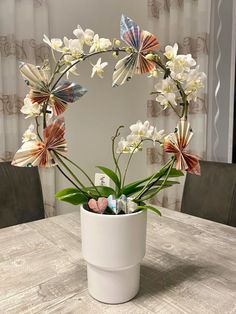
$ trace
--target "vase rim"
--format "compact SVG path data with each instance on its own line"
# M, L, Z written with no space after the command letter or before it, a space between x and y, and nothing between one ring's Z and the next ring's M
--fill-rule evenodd
M115 219L124 219L132 216L136 216L139 215L145 211L144 209L134 213L118 215L99 214L97 213L91 212L87 210L82 206L84 205L81 205L82 210L85 212L87 213L85 214L91 215L95 215L99 217L107 217L104 219L111 219L115 217L118 217Z

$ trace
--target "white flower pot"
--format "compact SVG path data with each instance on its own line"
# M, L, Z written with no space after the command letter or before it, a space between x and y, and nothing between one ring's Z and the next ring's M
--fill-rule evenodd
M97 214L87 211L81 205L81 223L82 245L82 252L87 264L88 290L92 297L102 302L112 304L123 303L133 298L139 292L140 272L140 263L145 255L146 243L146 232L147 212L143 211L136 213L125 215L107 215Z

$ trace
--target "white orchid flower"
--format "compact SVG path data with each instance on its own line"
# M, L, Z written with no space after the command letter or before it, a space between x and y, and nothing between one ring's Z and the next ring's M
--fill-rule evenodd
M62 52L62 48L61 48L63 44L62 40L58 38L53 38L50 40L44 33L44 36L43 41L50 46L53 50L57 51Z
M74 59L79 59L83 53L83 46L80 41L79 39L69 39L66 37L64 37L63 40L64 43L63 52L70 52L71 54L71 56L69 56L65 57L67 56L64 57L65 60L69 60L70 58L71 57Z
M103 70L108 64L108 62L105 62L101 63L101 59L100 57L95 65L92 64L93 67L92 70L91 78L93 78L96 73L100 78L104 78L103 77L104 70Z
M37 135L34 132L34 125L32 124L30 124L29 128L25 131L22 138L22 142L24 143L30 141L35 141L37 139Z
M141 147L136 143L132 143L123 138L122 137L117 146L117 150L116 151L118 154L123 153L129 154L139 152L137 151L141 150Z
M83 53L83 47L79 39L70 39L69 42L69 49L71 53L72 57L75 57L73 58L79 59Z
M156 84L155 83L155 88L158 92L163 94L168 93L176 93L178 91L176 85L172 79L173 78L168 77L167 78L160 81Z
M99 38L99 36L100 35L96 34L93 39L93 41L92 46L91 46L89 51L90 53L95 52L96 52L108 49L112 44L110 40L105 38Z
M187 96L187 100L189 101L192 100L196 101L197 99L198 91L204 87L203 81L204 82L206 78L206 74L204 72L200 72L199 70L199 66L198 66L194 69L190 70L190 71L187 75L185 84L183 85L184 91Z
M39 116L41 112L41 106L37 103L32 103L31 99L27 97L24 100L24 104L20 110L23 114L27 115L26 118Z
M72 74L76 76L79 76L79 72L78 74L77 69L76 65L75 65L71 67L66 67L68 68L64 69L68 71L66 73L67 80L68 79L70 74ZM66 69L70 69L68 70Z
M129 145L128 141L124 140L126 139L122 137L118 143L117 146L117 150L115 151L119 154L124 153L131 153L130 144Z
M163 71L159 70L161 69L155 68L149 72L147 76L149 78L153 78L151 77L158 78L164 74Z
M150 126L150 125L149 121L145 121L143 124L140 120L138 121L137 122L137 123L130 126L130 131L131 129L132 134L137 135L142 137L146 137L146 136L148 133Z
M73 33L81 42L82 44L86 43L84 44L91 46L93 42L94 35L94 31L90 29L86 29L84 32L82 28L79 24L77 27L78 28L74 30Z
M165 52L164 55L165 55L167 59L172 59L176 57L177 55L178 48L178 44L176 42L173 47L169 45L168 44L165 48Z
M65 35L63 39L64 47L62 48L63 52L69 52L69 40Z
M74 58L69 54L67 54L63 57L65 65L71 65L71 64L74 60Z
M166 65L171 71L171 74L172 78L177 79L178 79L178 74L182 74L184 72L189 72L191 67L192 67L196 65L196 61L192 58L191 54L186 54L188 55L178 55L174 58L167 62ZM183 80L182 76L181 77Z
M156 101L160 102L161 106L165 107L162 109L165 110L169 105L173 106L177 106L176 99L176 95L173 93L164 93L166 94L161 94L156 97Z
M161 142L164 136L164 131L163 129L159 131L158 132L155 126L151 139L152 139L154 143L157 142Z
M140 136L130 133L132 134L130 134L126 137L126 141L128 142L131 152L135 152L134 153L138 151L138 150L142 150L142 148L140 144L141 144L142 138Z

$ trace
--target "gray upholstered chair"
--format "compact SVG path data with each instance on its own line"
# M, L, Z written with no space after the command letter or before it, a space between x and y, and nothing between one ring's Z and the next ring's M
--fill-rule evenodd
M230 164L217 162L201 161L201 176L187 174L184 189L182 201L181 211L185 213L214 221L233 226L236 226L236 164Z
M44 209L42 191L41 184L39 176L38 169L33 167L29 168L25 167L23 168L11 166L11 162L0 162L0 228L6 227L18 224L36 220L44 218Z

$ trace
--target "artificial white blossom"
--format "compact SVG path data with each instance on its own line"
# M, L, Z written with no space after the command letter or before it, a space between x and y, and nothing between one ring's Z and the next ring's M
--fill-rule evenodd
M101 63L101 59L100 57L95 65L92 64L93 67L92 70L91 78L93 78L96 73L100 78L104 78L103 77L104 70L103 70L108 64L108 62L105 62Z
M39 116L41 112L41 106L37 103L32 103L31 99L27 97L24 100L24 104L20 110L22 113L26 115L26 118Z
M174 46L167 45L165 48L165 52L164 55L165 55L167 59L172 59L176 57L177 56L178 46L176 42L174 45Z
M50 46L53 50L61 52L62 51L62 47L63 43L61 39L57 38L53 38L50 40L44 33L44 36L43 41Z
M91 46L89 51L90 53L95 52L97 52L105 50L109 48L112 44L110 40L105 38L99 38L99 36L100 35L96 34L93 39L92 46Z
M74 30L73 33L80 41L83 46L84 42L85 44L91 46L93 42L94 35L94 31L90 29L86 29L85 32L79 24L77 27L78 28Z
M173 106L177 106L176 97L175 93L164 93L166 94L161 94L156 97L156 101L160 102L161 106L165 107L162 109L165 110L169 105Z
M25 131L22 138L22 142L24 143L30 141L35 141L37 139L37 135L34 132L34 125L32 124L30 124L29 128Z

